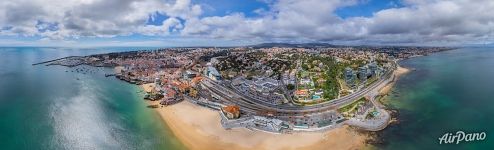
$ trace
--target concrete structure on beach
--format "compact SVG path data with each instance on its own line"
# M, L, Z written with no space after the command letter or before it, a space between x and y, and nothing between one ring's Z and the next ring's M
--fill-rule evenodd
M222 107L221 109L222 113L229 119L236 119L240 117L240 108L241 107L237 106L232 105L234 106L230 106Z

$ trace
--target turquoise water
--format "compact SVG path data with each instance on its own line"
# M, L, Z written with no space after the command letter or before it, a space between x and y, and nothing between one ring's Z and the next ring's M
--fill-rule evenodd
M399 79L394 90L398 94L394 94L388 97L390 107L399 111L398 118L401 120L399 124L390 126L380 133L385 143L378 145L378 148L391 149L494 149L494 48L463 48L461 49L438 53L429 56L410 59L401 62L401 65L408 68L414 68L415 70ZM446 133L455 133L458 131L463 131L467 133L478 132L484 132L488 135L484 141L462 142L458 144L439 144L439 138Z
M0 48L0 141L1 149L129 149L184 149L180 142L175 138L155 111L148 108L138 91L138 87L123 82L114 78L107 78L103 75L112 71L111 69L94 69L86 74L73 72L74 68L70 68L59 66L31 66L32 63L73 55L86 55L96 53L137 49L133 48L74 49L70 48Z
M72 55L82 55L136 49L138 48L108 48L96 49L56 48L0 48L0 141L1 149L163 149L184 149L161 120L156 112L147 108L140 94L136 93L137 87L112 78L105 78L103 73L112 71L109 69L99 69L87 74L73 72L70 68L58 66L32 66L31 63ZM383 149L492 149L494 145L493 139L494 133L494 49L470 48L449 51L403 61L400 65L417 69L399 79L394 89L398 93L389 97L389 107L399 110L400 124L390 126L380 133L384 143L376 146ZM484 141L464 142L457 145L439 145L439 139L444 133L460 131L469 132L487 132L487 137Z

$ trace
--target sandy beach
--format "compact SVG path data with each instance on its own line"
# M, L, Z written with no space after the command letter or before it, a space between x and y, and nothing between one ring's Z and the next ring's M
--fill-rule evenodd
M190 149L199 149L203 150L214 149L301 149L321 150L326 149L361 149L365 146L365 142L368 137L353 130L348 127L344 127L320 133L317 132L311 133L273 134L260 131L253 131L243 128L227 130L221 126L219 112L195 105L187 101L170 106L158 108L156 109L167 124L174 134L184 145Z
M165 107L160 107L155 109L166 123L178 139L189 149L196 150L242 149L255 149L262 150L267 149L271 150L288 149L305 149L316 150L339 149L367 149L366 141L370 138L366 135L362 134L347 126L342 127L323 132L309 132L286 134L276 134L259 131L253 131L243 128L226 130L221 126L219 112L193 104L187 101L184 101L177 104ZM409 72L410 70L399 66L394 73L398 77ZM382 93L386 93L390 91L395 81L394 81L379 91ZM145 84L140 86L146 91L150 91L154 88L154 84ZM159 103L155 101L150 103L151 105Z
M143 84L139 86L146 92L150 92L155 88L155 84L153 83L149 83L147 84Z
M121 74L122 71L124 67L120 66L117 66L114 68L114 72L117 74Z
M385 95L390 92L396 81L399 77L405 74L410 72L411 71L410 69L399 66L398 65L397 70L394 71L395 77L394 81L391 82L385 86L379 91L380 95Z

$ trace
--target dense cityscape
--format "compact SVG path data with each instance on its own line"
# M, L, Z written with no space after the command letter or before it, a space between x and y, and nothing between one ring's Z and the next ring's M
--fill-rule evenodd
M494 86L494 39L494 0L202 0L1 0L0 6L0 150L66 150L115 150L367 150L459 150L494 149L494 108Z
M309 47L254 47L212 48L172 48L92 55L88 56L73 56L40 63L50 65L61 65L71 67L82 65L86 65L98 67L115 67L115 74L106 74L134 84L143 84L152 85L153 89L147 92L145 98L152 101L159 101L161 107L178 103L184 100L221 112L221 124L226 129L242 127L277 133L287 133L295 131L314 131L331 129L346 124L367 130L375 131L385 128L390 119L389 113L379 104L378 97L386 93L378 92L381 88L393 81L395 77L394 72L398 66L398 61L412 57L427 55L432 53L452 49L443 47L349 47L340 46L326 47L317 46Z

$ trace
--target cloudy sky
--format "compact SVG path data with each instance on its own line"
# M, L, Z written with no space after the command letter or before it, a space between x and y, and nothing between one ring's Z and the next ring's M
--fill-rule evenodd
M335 44L364 45L461 45L494 43L494 0L327 0L1 0L0 5L0 46L222 46L245 45L267 42L326 42Z

